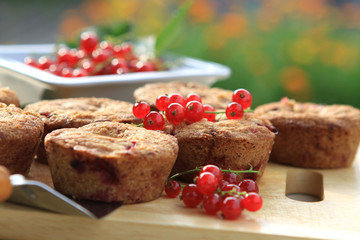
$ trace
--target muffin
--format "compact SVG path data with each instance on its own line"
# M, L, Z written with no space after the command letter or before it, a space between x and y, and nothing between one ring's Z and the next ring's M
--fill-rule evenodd
M205 120L190 124L183 123L169 128L165 130L177 138L179 146L179 151L177 159L172 172L173 174L209 164L213 164L223 169L242 170L248 170L251 164L254 170L258 170L261 174L250 173L240 174L240 178L250 178L257 181L262 175L267 164L276 134L274 129L269 121L253 118L251 114L245 114L242 120L223 120L216 122L212 122ZM193 179L194 175L184 175L183 180L190 183Z
M271 161L282 163L299 167L308 168L324 169L350 167L355 157L360 139L360 111L352 106L342 105L323 105L312 103L301 103L285 98L280 102L270 103L257 107L255 113L271 121L279 133L276 139L270 158Z
M55 189L66 195L70 195L76 198L107 202L121 202L125 204L144 202L153 200L161 196L166 181L176 159L178 147L176 138L162 132L149 130L132 125L114 122L97 122L78 128L59 129L48 134L45 139L45 145L48 156L49 165Z
M37 114L26 111L12 105L7 106L1 102L0 107L0 165L7 167L12 174L16 173L25 175L28 173L43 134L44 125L41 119Z
M231 100L232 99L233 91L216 88L211 88L205 85L199 83L187 82L171 82L167 83L153 83L147 84L139 88L134 91L134 97L136 101L144 100L150 104L152 110L156 110L155 102L158 96L167 94L168 95L175 93L179 93L185 97L191 93L195 93L199 95L202 99L203 104L208 104L212 106L216 109L225 109Z
M124 123L140 123L141 120L134 117L132 113L132 103L104 98L69 98L65 99L45 100L27 105L24 109L29 111L33 111L39 113L45 125L44 130L44 137L50 132L56 129L65 128L77 128L93 122L110 121L114 121ZM46 163L46 156L43 143L42 143L37 154L37 159L41 162Z
M5 103L7 105L13 104L14 106L19 107L20 107L20 102L18 97L16 93L8 88L0 86L0 103Z

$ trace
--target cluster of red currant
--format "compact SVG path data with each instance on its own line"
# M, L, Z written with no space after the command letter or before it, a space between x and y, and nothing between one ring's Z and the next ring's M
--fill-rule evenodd
M119 45L114 45L107 41L99 41L99 38L95 32L83 32L80 36L79 49L75 48L71 49L64 47L59 48L55 55L55 59L48 56L42 56L37 59L31 57L27 57L23 60L26 64L62 77L77 77L112 74L122 74L130 72L135 72L156 71L162 69L163 67L159 59L142 59L134 53L132 44L125 42Z
M255 181L250 179L239 180L238 173L259 173L251 169L242 171L223 170L214 165L207 165L203 167L176 174L169 178L165 188L166 195L171 198L176 198L181 192L181 199L187 207L195 208L201 204L206 214L214 215L220 212L222 217L229 220L238 218L244 209L252 212L260 210L262 206L262 199L259 193L258 187ZM191 172L199 171L199 175L195 178L195 183L191 183L181 187L181 183L173 179L181 175L191 173Z
M160 95L156 100L155 104L158 110L164 112L164 115L157 111L150 111L150 107L148 103L144 101L137 102L133 107L133 113L136 118L144 119L143 125L146 129L155 130L162 130L165 125L165 116L168 122L175 125L180 123L186 120L192 123L197 122L205 118L209 121L215 121L216 114L225 113L228 119L242 119L245 109L249 108L252 102L252 95L245 89L238 89L233 92L232 101L226 108L225 112L215 112L215 108L210 105L204 104L203 106L201 97L195 93L189 93L185 99L180 93L174 93L170 95Z

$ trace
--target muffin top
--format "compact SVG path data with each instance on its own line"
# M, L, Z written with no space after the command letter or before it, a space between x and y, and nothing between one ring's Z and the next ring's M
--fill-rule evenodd
M206 136L211 137L235 138L250 139L254 138L261 139L269 137L275 138L276 130L273 126L268 120L254 117L254 115L250 113L246 113L241 120L232 120L226 119L215 122L208 121L204 118L202 121L190 124L184 122L184 123L171 127L167 126L166 131L167 132L179 138L198 138Z
M270 120L271 121L278 121L286 119L287 122L292 122L296 121L306 125L312 124L331 123L338 123L343 122L347 124L356 125L360 128L360 110L351 106L347 105L326 105L311 103L300 103L286 98L281 101L265 104L256 108L254 112L255 114Z
M169 83L153 83L147 84L142 87L135 90L134 95L136 101L143 100L147 102L154 107L155 106L155 102L158 96L167 94L168 95L175 93L179 93L185 97L191 93L195 93L199 95L202 99L202 104L208 104L212 106L216 109L225 109L230 102L233 94L233 91L216 88L211 88L205 85L199 83L187 82L171 82Z
M5 103L7 105L13 104L14 105L17 107L21 106L20 105L20 103L19 99L14 91L10 90L9 88L3 87L0 86L0 101L1 103Z
M33 111L40 114L47 128L51 130L66 127L79 127L97 121L114 121L126 123L137 123L141 121L133 116L132 111L133 104L132 103L104 98L66 98L68 99L45 100L36 103L30 104L25 107L25 110Z
M7 135L9 137L10 135L16 137L20 138L24 136L24 134L29 135L35 134L36 137L42 134L44 125L39 115L35 113L31 112L25 111L13 105L7 105L3 103L0 103L0 124L1 136Z
M70 148L80 152L84 152L104 158L118 158L125 155L128 160L130 155L134 155L143 156L152 158L159 155L159 154L172 156L177 153L178 149L176 138L162 132L149 130L129 124L114 122L95 122L79 128L66 128L53 131L46 136L45 142L50 141L54 142L66 148Z

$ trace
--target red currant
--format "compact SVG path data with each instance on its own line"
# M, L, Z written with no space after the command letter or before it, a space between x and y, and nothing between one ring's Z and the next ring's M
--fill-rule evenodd
M240 183L240 179L238 175L236 173L230 172L224 172L223 175L223 179L229 183L235 184L239 184Z
M244 207L246 210L254 212L255 211L257 211L261 209L263 202L261 196L257 193L253 192L249 192L251 193L246 194L243 201Z
M92 75L95 69L95 65L91 60L85 59L87 60L83 60L81 63L81 68L85 70L88 74L88 75Z
M203 106L200 102L196 101L191 101L187 103L185 109L185 119L186 119L191 122L197 122L204 118L204 110Z
M81 68L77 68L73 70L73 76L76 77L81 77L88 76L88 72Z
M42 69L43 70L48 69L49 67L53 62L54 61L50 58L46 56L41 56L38 60L38 68Z
M142 72L155 71L156 69L154 64L150 62L144 62L140 61L135 64L135 66L134 71L137 72Z
M209 112L215 112L215 109L210 105L203 105L204 109L204 118L205 118L209 121L214 122L216 117L216 114L214 113L206 113Z
M114 53L114 46L110 43L107 41L102 41L101 43L100 41L99 47L102 49L110 51L113 55Z
M228 119L238 119L238 120L242 118L244 113L244 111L242 105L236 102L232 102L227 106L226 111L226 115Z
M97 36L96 33L92 32L83 32L80 36L79 48L85 52L87 54L91 54L93 50L97 47L99 41Z
M232 97L232 101L235 102L236 102L242 105L244 109L246 109L251 106L252 101L252 97L250 93L245 89L239 89L235 90Z
M161 111L165 111L168 107L170 104L170 98L166 95L160 95L156 100L155 104L158 110Z
M228 220L232 220L236 219L241 215L242 211L240 204L240 199L236 197L226 197L223 202L220 209L224 218Z
M142 119L143 118L148 114L150 113L150 107L148 103L143 101L138 101L140 102L136 102L133 107L133 115L138 118Z
M96 63L102 63L106 61L107 61L110 56L109 52L106 50L99 48L95 49L92 53L92 60Z
M165 186L165 191L166 195L170 198L174 198L178 196L180 194L181 190L181 186L179 182L178 181L170 180Z
M194 208L198 206L201 202L203 198L203 195L199 192L196 184L187 184L189 185L185 186L182 192L182 199L184 203L187 207Z
M240 187L238 185L234 184L228 184L224 186L221 189L221 191L226 192L230 192L235 191L232 193L225 193L224 195L225 197L230 196L238 196L237 192L238 193L242 192L240 191Z
M214 215L220 210L222 202L222 197L218 194L216 193L212 193L214 194L205 195L203 199L203 207L206 213L210 215Z
M165 115L167 119L170 123L175 124L175 125L180 123L183 122L183 121L185 117L185 110L183 106L178 103L171 103L167 108L165 112Z
M109 72L111 74L118 74L119 67L121 69L122 73L126 71L128 71L128 66L125 60L120 58L115 58L111 60Z
M162 114L158 113L160 112L151 111L150 113L145 116L143 124L145 129L152 130L161 130L164 128L165 124L165 120Z
M210 172L204 172L200 174L197 180L196 184L198 188L198 191L205 195L208 194L214 193L218 186L218 182L215 176L215 175Z
M30 66L32 66L38 68L38 64L37 60L31 57L25 57L24 59L24 63Z
M115 56L120 57L122 58L127 57L131 54L132 50L132 45L129 43L124 43L120 45L116 45L113 47L114 53Z
M73 71L72 69L68 67L64 67L61 71L61 74L60 75L64 77L73 77Z
M184 107L186 106L186 101L182 95L178 93L174 93L170 95L169 94L170 102L173 103L178 103Z
M250 192L254 192L258 193L259 191L257 184L254 180L250 179L245 179L240 181L239 186L241 191L244 191L248 193Z
M202 99L201 98L198 94L194 93L191 93L187 95L186 102L194 101L198 101L198 102L202 103Z
M204 172L211 172L216 178L219 185L221 183L223 179L223 175L220 168L215 165L206 165L203 167L202 168L199 173L200 174Z

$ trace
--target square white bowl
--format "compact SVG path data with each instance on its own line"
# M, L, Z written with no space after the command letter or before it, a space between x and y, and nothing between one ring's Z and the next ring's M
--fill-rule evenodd
M37 55L53 55L55 44L40 44L38 45L4 45L0 46L0 86L8 87L16 92L20 99L21 104L26 104L45 99L50 99L76 97L104 97L126 101L134 102L133 92L136 88L140 87L147 83L179 81L188 82L198 82L209 86L219 80L223 80L230 76L231 70L227 67L217 63L186 57L170 57L172 61L175 60L181 63L165 71L130 73L120 75L116 74L108 75L71 78L60 77L24 64L23 61L26 56Z

